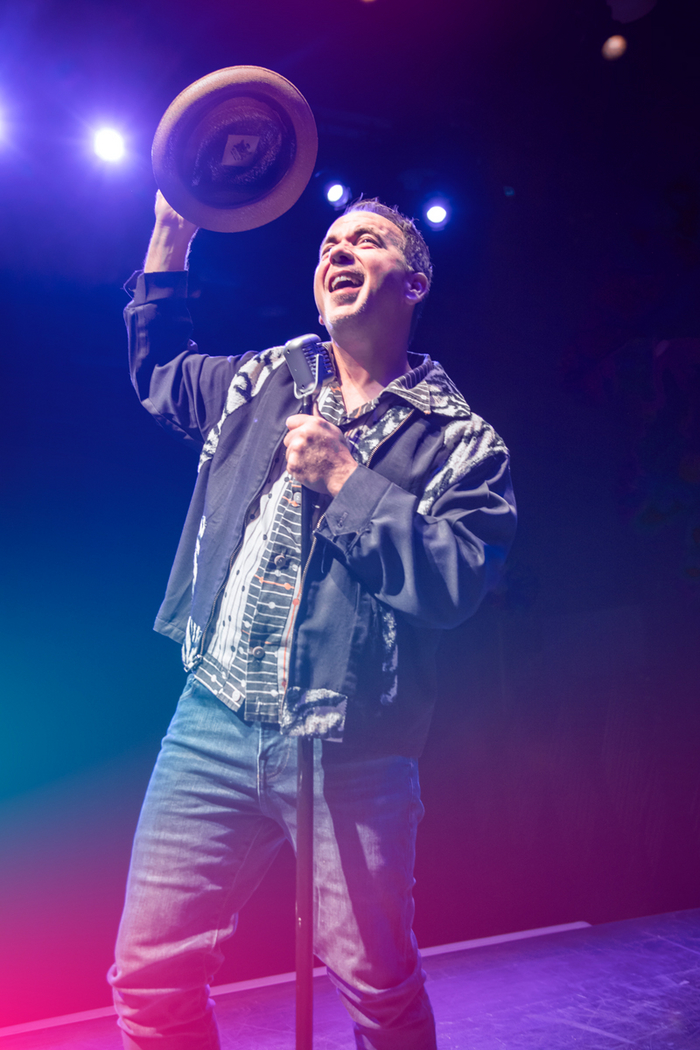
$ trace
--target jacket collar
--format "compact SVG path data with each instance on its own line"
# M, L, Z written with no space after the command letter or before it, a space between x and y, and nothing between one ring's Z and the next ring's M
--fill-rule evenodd
M384 393L391 391L427 416L433 413L450 418L469 418L472 414L470 408L459 391L438 362L434 361L427 355L409 353L409 362L412 366L411 370L388 385Z

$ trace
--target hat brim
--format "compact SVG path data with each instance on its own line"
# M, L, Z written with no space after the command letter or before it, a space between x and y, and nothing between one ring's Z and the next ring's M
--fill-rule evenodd
M221 232L239 232L267 224L286 212L299 198L313 173L318 147L316 124L309 105L295 86L276 72L257 66L234 66L211 73L190 85L170 104L157 129L152 146L152 163L157 184L169 204L181 215L201 228ZM214 135L218 146L237 137L242 151L255 151L261 136L245 135L246 124L239 119L241 111L249 115L251 108L272 126L279 149L270 162L268 157L255 170L233 144L233 160L218 160L219 177L243 180L249 175L247 185L231 190L210 184L205 187L197 172L197 158L206 137ZM243 134L225 135L231 127L244 129ZM257 182L255 176L258 169L263 172Z

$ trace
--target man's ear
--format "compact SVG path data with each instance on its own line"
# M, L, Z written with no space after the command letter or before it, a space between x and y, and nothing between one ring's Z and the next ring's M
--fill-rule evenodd
M326 327L325 322L322 316L319 314L318 320L322 327L323 325L324 329Z
M421 272L413 272L407 276L405 284L405 294L408 301L414 305L422 301L428 293L428 280L425 274Z

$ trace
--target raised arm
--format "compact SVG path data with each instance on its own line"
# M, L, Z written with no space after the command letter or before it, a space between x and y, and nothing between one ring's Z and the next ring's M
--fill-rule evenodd
M158 189L155 205L155 224L149 245L144 265L144 272L183 271L187 269L187 257L192 240L198 228L192 223L175 212Z
M144 266L133 287L133 298L125 310L132 382L144 407L165 427L188 443L201 448L211 428L220 418L229 386L241 359L200 354L192 338L192 323L188 306L187 254L197 227L174 211L159 191L156 198L155 211L156 219Z

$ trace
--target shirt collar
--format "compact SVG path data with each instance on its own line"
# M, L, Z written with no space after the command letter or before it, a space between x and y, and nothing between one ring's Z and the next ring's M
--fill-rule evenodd
M373 399L360 406L347 415L343 412L344 421L356 420L368 414L384 402L394 403L398 400L405 402L425 415L435 413L452 418L469 418L471 411L460 392L449 378L440 364L426 355L409 352L408 356L410 367L409 371L393 380ZM332 395L342 406L342 396L334 390ZM336 382L334 377L326 382L336 387Z

